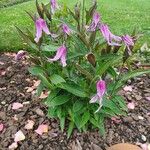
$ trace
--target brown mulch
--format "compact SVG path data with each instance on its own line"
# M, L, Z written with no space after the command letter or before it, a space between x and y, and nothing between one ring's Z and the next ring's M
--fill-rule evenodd
M35 98L31 93L27 91L26 87L31 87L36 79L30 75L27 69L28 67L26 60L24 61L15 62L13 56L9 54L0 54L0 75L1 73L0 82L0 123L3 123L5 126L4 130L0 134L0 150L8 150L9 145L13 143L14 135L20 129L24 134L26 138L24 141L19 142L18 150L36 150L80 150L81 148L84 150L105 150L109 146L118 143L122 142L137 143L150 143L150 118L149 114L150 110L150 101L145 98L150 96L150 76L146 75L128 82L128 84L133 86L132 92L119 91L123 94L128 102L133 101L137 104L134 110L129 110L128 116L121 118L121 123L116 123L111 120L106 120L106 136L105 138L99 135L98 131L92 131L84 133L79 133L76 129L69 141L66 136L66 132L62 133L59 127L59 121L52 119L48 119L46 116L46 112L47 108L41 103L41 100ZM44 123L49 125L49 130L47 134L46 133L40 136L34 131L40 123ZM21 102L19 103L28 102L22 109L18 110L12 110L11 107L13 102ZM28 130L24 129L28 119L35 121L35 124L33 130ZM40 109L45 115L37 114L37 109ZM13 119L15 115L19 119L17 120Z

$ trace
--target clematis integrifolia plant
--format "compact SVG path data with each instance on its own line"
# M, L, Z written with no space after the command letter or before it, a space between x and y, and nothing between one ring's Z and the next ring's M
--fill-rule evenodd
M67 135L69 138L74 128L77 128L80 132L90 129L98 128L102 135L104 132L104 123L106 118L116 117L118 115L126 115L127 109L126 102L122 96L117 93L129 78L146 73L150 72L150 70L144 70L138 69L134 70L132 66L132 53L134 54L135 41L133 37L137 35L114 35L111 31L110 26L106 25L106 23L102 21L100 13L96 10L97 6L96 0L92 1L94 3L90 8L86 8L86 3L91 1L84 1L75 5L75 9L70 9L65 6L58 4L56 0L50 0L50 9L48 4L40 4L36 2L39 16L35 23L36 33L34 36L29 30L26 34L17 27L19 33L25 41L30 46L30 50L28 50L29 57L32 62L32 66L28 69L31 73L41 80L41 82L37 89L37 95L40 96L44 91L49 91L49 95L44 101L48 108L48 117L58 119L60 120L60 125L62 132L66 126L65 121L68 125ZM21 59L25 53L21 51L16 56L16 60ZM125 66L129 68L130 72L122 72ZM61 6L58 10L58 5Z

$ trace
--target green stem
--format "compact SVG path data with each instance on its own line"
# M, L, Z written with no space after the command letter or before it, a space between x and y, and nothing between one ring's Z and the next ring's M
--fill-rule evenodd
M84 27L84 17L85 5L85 0L83 0L82 13L82 31Z

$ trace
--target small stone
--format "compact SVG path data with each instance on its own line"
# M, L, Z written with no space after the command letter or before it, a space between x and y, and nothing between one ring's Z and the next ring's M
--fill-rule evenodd
M0 119L5 120L6 120L6 113L4 112L0 112Z
M38 107L35 111L38 115L43 117L44 116L45 116L44 112L40 109Z
M131 117L124 117L123 120L125 122L132 122L133 120L133 118Z
M4 105L7 103L4 101L2 101L1 104Z
M141 135L142 140L143 140L145 143L147 139L145 135Z
M144 117L140 116L138 116L139 120L144 120Z

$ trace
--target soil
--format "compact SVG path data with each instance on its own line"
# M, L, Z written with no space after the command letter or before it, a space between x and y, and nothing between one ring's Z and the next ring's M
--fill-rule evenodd
M128 116L118 118L122 121L117 122L110 120L110 119L106 121L106 137L100 136L97 130L92 131L84 133L79 133L76 129L70 139L67 139L65 131L63 134L60 130L58 121L53 119L47 119L46 114L47 109L45 105L43 105L39 99L35 98L31 92L27 92L27 87L32 87L36 79L30 75L27 69L28 68L28 64L26 60L18 62L14 61L14 54L6 53L0 55L0 73L1 77L0 82L0 123L4 123L4 130L0 134L0 150L7 150L9 146L13 143L14 135L18 130L22 131L26 137L24 141L19 142L18 150L58 150L104 150L111 145L118 143L125 142L136 144L139 143L150 143L150 102L148 98L150 95L150 76L146 75L127 82L134 88L131 92L119 91L125 97L127 102L134 101L136 105L134 109L128 111ZM49 125L49 131L41 136L40 136L34 131L40 123L44 123ZM11 107L13 102L25 103L24 108L17 110L12 110ZM28 119L35 121L34 129L28 130L24 129ZM14 118L17 116L18 120Z

